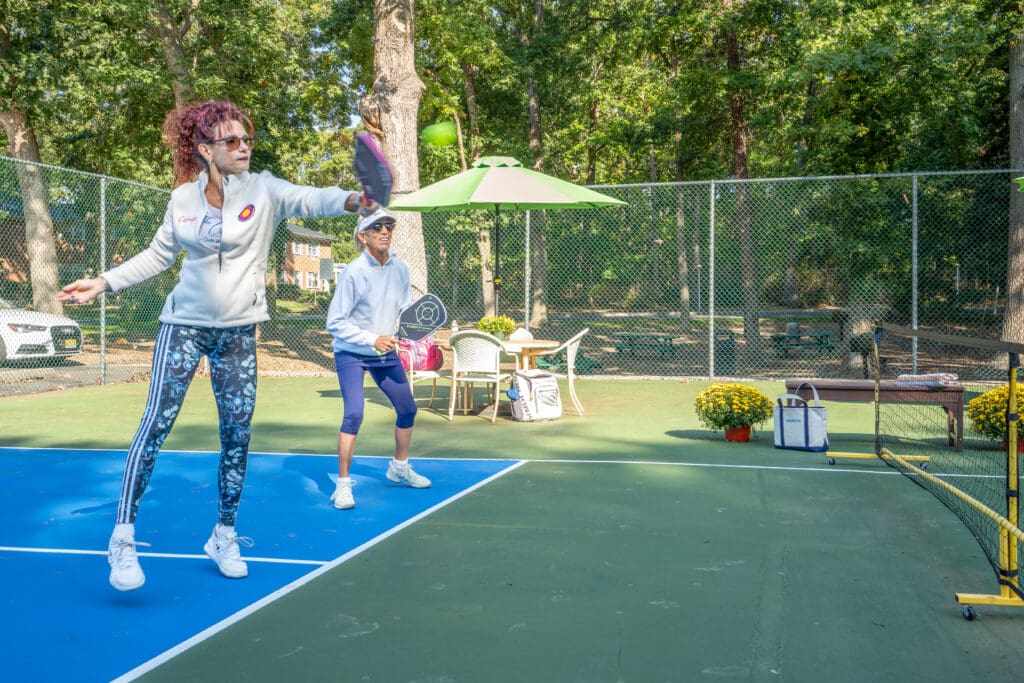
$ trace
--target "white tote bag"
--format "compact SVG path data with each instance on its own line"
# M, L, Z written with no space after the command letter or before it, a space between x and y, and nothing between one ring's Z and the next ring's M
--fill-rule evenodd
M829 446L827 432L827 408L821 405L816 389L810 383L803 383L794 391L798 393L779 395L774 412L774 446L778 448L818 452L828 451ZM798 395L803 387L809 387L813 395L813 406Z

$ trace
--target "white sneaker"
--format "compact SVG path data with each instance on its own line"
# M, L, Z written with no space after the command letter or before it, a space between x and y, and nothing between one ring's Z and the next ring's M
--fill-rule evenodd
M404 482L414 488L429 488L432 482L427 478L415 472L409 462L401 463L392 459L389 463L388 469L386 475L387 479L396 483Z
M204 549L207 554L217 565L221 573L227 578L243 578L247 576L247 564L240 559L239 543L248 547L254 546L251 538L238 536L234 531L226 532L218 525L214 529L209 540L205 544Z
M351 488L357 483L350 478L343 479L339 479L336 484L336 488L330 499L333 501L335 508L345 510L355 508L355 503Z
M138 561L135 542L132 536L112 537L109 542L108 553L108 559L111 569L109 579L110 584L116 589L122 591L128 591L140 588L145 583L145 577ZM141 542L139 545L148 545Z

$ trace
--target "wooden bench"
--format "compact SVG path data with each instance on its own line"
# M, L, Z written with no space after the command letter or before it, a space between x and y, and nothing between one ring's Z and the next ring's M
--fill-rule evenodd
M833 339L833 334L829 332L806 332L804 333L780 333L771 335L771 347L779 357L788 357L790 350L808 349L820 352L832 351L836 348Z
M959 385L950 386L928 383L898 382L894 380L881 380L879 387L880 402L931 403L940 405L946 413L948 444L958 451L963 450L963 432L964 388ZM803 388L798 394L797 389L803 383L813 384L821 400L873 402L875 397L875 382L871 380L853 380L831 379L823 380L801 379L790 379L785 382L787 393L796 394L805 400L813 400L813 395L809 388Z
M657 351L661 357L671 356L674 350L674 335L665 333L623 332L617 334L616 351L622 353L632 353L652 351Z

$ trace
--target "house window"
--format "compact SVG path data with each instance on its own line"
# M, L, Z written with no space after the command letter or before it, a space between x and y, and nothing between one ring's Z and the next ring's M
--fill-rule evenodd
M292 255L301 255L303 250L302 251L303 243L296 241L292 241Z
M313 243L306 243L306 256L318 256L319 250L317 245Z
M302 286L302 273L298 271L293 273L292 282L295 286L300 287Z
M311 272L306 274L306 289L317 289L317 275Z

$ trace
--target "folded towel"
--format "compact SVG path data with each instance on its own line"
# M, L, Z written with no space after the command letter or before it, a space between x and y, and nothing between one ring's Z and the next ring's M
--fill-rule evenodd
M896 379L897 382L910 383L934 384L944 386L955 386L958 382L958 375L951 373L927 373L925 374L901 374Z

